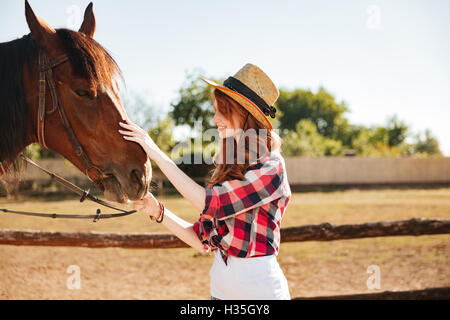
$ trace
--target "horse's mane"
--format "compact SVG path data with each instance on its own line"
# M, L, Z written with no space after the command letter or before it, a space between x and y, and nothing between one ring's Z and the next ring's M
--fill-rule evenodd
M27 127L28 109L26 103L23 82L23 68L26 63L29 71L37 67L37 60L39 48L30 34L18 39L0 44L0 163L13 163L17 155L23 150L27 143ZM117 96L117 90L115 76L121 76L121 72L115 61L103 47L94 40L80 33L65 29L57 29L56 31L75 71L82 77L88 80L95 86L100 84Z
M28 112L25 100L23 84L23 74L24 62L33 60L36 61L38 50L36 44L30 35L5 43L0 43L0 162L7 163L13 162L18 153L23 149L27 142L27 124Z

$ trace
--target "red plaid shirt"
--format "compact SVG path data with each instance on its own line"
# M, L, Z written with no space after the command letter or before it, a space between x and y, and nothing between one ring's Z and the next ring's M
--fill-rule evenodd
M278 151L271 153L259 163L250 166L246 172L244 180L231 180L216 184L211 187L206 187L205 207L198 221L194 222L194 229L201 241L210 246L213 250L219 249L226 264L228 255L244 258L278 254L280 242L280 231L281 221L291 196L291 192L286 175L284 160Z

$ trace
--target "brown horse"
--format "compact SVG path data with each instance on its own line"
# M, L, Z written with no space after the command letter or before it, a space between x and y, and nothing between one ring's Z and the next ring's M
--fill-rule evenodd
M125 141L119 133L119 121L128 121L127 114L122 106L118 93L117 76L121 75L117 64L102 46L93 39L95 28L95 19L91 2L87 7L81 27L78 32L65 29L54 29L36 15L26 0L25 5L26 19L31 33L21 38L10 42L0 43L0 171L11 169L15 160L28 144L37 142L65 157L100 187L108 200L123 202L127 199L133 200L142 198L147 191L151 177L151 165L144 151L136 144ZM40 84L45 83L42 79L40 66L41 58L44 53L50 63L56 61L60 61L50 68L56 89L52 89L52 83L47 76L47 91L39 95ZM59 101L60 109L55 113L55 101ZM71 127L72 135L66 126ZM65 113L66 121L62 121Z

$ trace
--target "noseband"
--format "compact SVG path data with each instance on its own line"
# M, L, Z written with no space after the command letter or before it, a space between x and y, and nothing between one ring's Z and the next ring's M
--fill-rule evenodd
M69 121L58 92L52 69L69 60L67 55L60 56L51 62L47 53L44 49L40 49L39 54L38 68L39 72L39 101L37 123L37 131L38 141L41 146L48 149L45 139L45 116L52 114L56 111L58 111L63 126L71 143L75 153L81 161L86 171L86 176L95 182L108 177L100 168L94 165L79 142ZM46 94L46 84L48 84L50 91L52 103L52 109L47 111L45 102ZM97 173L96 179L91 179L89 172L94 169Z

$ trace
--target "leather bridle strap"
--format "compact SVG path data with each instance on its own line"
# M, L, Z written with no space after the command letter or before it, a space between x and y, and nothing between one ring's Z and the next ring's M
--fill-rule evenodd
M9 213L23 215L41 217L50 218L57 219L55 218L76 219L94 219L93 222L96 222L101 219L116 218L126 216L137 212L136 210L128 211L120 213L110 214L102 214L100 210L101 209L97 209L97 213L95 215L77 214L67 214L47 213L29 212L23 211L19 211L0 208L0 212L1 211L5 213Z
M86 171L85 173L88 178L94 181L100 180L109 177L100 168L94 165L87 155L79 142L69 121L59 96L54 78L52 69L68 60L68 56L66 55L59 57L52 61L50 61L49 57L45 50L41 49L39 53L39 94L38 121L37 129L38 133L38 141L44 148L48 149L45 139L45 116L54 113L57 109L62 123L75 153L80 159ZM46 84L48 84L50 91L53 105L51 111L46 111L45 97L46 95ZM88 173L94 168L97 173L96 179L92 179Z
M81 196L80 201L81 203L86 199L88 199L99 204L110 208L115 210L120 211L126 212L126 210L116 207L106 202L101 200L94 196L89 193L89 190L84 190L65 179L49 171L23 155L20 155L21 158L28 163L34 166L40 170L47 174L54 180L61 184L73 192Z
M80 203L87 199L96 203L103 206L113 209L121 213L106 214L102 214L100 209L97 210L95 215L75 214L67 214L45 213L18 211L0 208L0 211L7 213L11 213L15 214L32 216L52 218L59 218L82 219L93 219L94 223L100 219L120 217L129 215L138 211L136 210L130 210L128 211L117 207L107 202L100 199L89 193L89 190L84 190L65 179L51 172L40 166L25 156L21 155L20 157L25 161L30 164L49 175L54 180L61 184L73 192L81 196Z
M52 114L58 108L58 104L60 104L59 97L56 91L56 85L54 81L52 69L58 65L68 60L68 56L64 55L56 59L50 63L48 55L43 50L39 50L39 60L38 64L39 72L39 94L38 121L38 141L44 148L48 149L45 140L45 114ZM45 99L46 95L46 83L47 81L50 88L51 97L53 104L52 110L46 111Z

